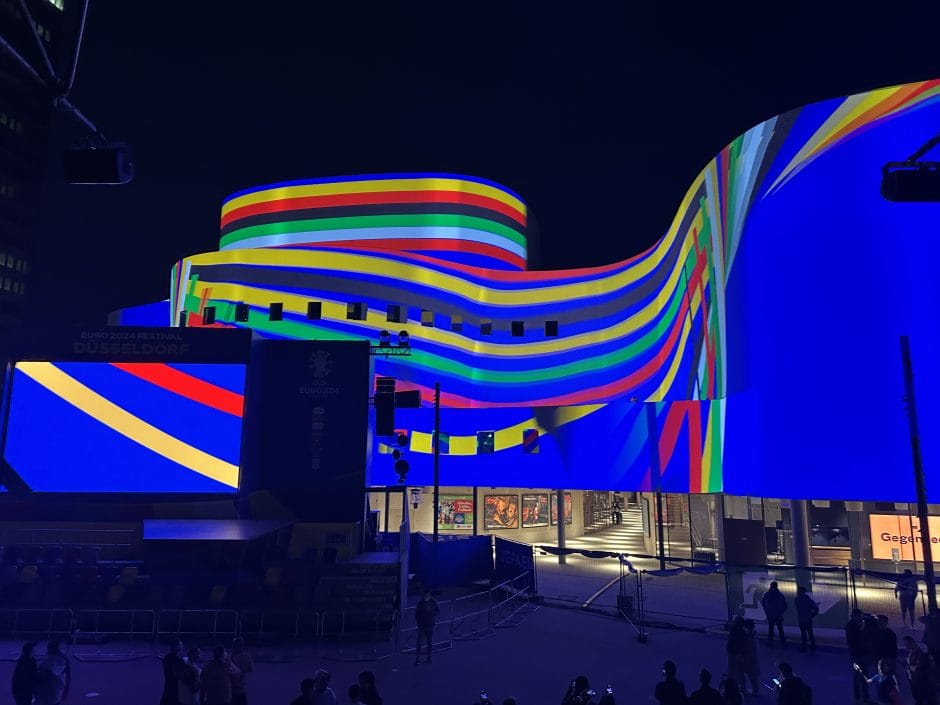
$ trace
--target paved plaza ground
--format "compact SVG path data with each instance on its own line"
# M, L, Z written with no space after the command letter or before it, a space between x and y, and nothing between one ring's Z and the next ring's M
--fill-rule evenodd
M456 642L452 648L435 654L433 665L413 666L414 656L398 653L384 660L372 662L344 662L312 645L286 664L259 662L249 684L249 700L256 705L286 705L297 695L299 681L321 666L331 670L339 704L345 702L345 689L362 669L374 670L387 705L471 705L484 687L497 704L508 695L516 695L522 705L553 705L560 702L566 683L576 675L585 674L599 691L609 682L614 686L619 703L650 703L663 659L674 658L688 687L695 682L698 670L704 665L718 677L726 670L723 640L701 632L672 630L653 631L647 644L639 644L630 625L623 621L578 610L543 607L515 627L497 630L495 635L484 640ZM68 701L110 705L158 703L162 685L160 660L152 656L138 660L118 663L73 662L73 691ZM796 648L772 651L761 645L762 676L769 681L773 660L785 654L797 671L813 685L815 703L850 703L851 694L847 656L843 650L826 649L813 656L798 653ZM0 676L6 696L14 663L0 661ZM761 695L769 703L769 690Z

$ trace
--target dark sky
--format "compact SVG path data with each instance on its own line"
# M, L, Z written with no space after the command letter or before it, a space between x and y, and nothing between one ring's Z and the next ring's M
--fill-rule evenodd
M51 161L44 213L44 239L33 286L36 319L49 322L103 322L107 310L167 297L169 266L182 255L215 249L221 198L237 189L284 179L390 171L450 171L488 177L516 190L536 213L541 233L539 268L579 267L623 259L651 245L667 227L690 180L724 144L755 123L800 104L875 87L940 76L935 19L919 12L866 12L864 3L806 12L781 3L558 2L530 0L407 2L236 0L227 2L116 2L93 1L73 100L111 137L125 140L136 149L137 178L124 187L80 187L61 184L59 161ZM51 153L80 134L62 117Z

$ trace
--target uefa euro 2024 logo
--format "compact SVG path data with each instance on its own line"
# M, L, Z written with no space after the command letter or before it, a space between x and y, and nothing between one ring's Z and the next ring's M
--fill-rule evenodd
M322 350L318 350L311 354L308 360L308 366L313 372L313 376L318 382L324 380L330 375L332 368L332 362L331 355L328 351Z

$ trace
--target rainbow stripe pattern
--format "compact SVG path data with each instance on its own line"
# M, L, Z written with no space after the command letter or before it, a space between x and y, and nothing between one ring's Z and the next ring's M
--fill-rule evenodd
M233 493L238 487L246 365L232 364L184 364L21 361L15 364L4 457L26 489L41 492Z
M181 259L172 271L170 306L173 323L185 312L189 325L203 325L207 306L215 308L215 326L246 326L269 338L377 339L381 330L407 330L414 350L409 358L377 359L376 374L397 378L401 388L419 389L428 404L435 381L441 383L449 457L442 469L447 484L532 485L533 472L541 473L540 486L705 492L722 491L730 344L728 292L737 257L752 212L841 148L869 132L936 103L940 82L928 81L874 91L805 107L763 122L733 140L694 178L663 237L652 247L627 261L578 270L530 271L526 269L527 205L511 190L483 179L445 174L376 175L279 183L233 194L222 206L220 250ZM432 419L425 409L401 414L407 421L418 485L427 479ZM476 457L476 432L495 430L496 452L489 458ZM538 431L539 453L524 454L525 433ZM283 320L269 320L269 304L283 303ZM321 302L321 318L307 318L309 301ZM248 321L235 320L238 303L249 305ZM377 440L377 457L390 450Z

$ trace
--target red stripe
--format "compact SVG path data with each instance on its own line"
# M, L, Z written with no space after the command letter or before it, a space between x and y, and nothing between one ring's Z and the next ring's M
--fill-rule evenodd
M672 458L685 414L680 405L673 404L669 408L662 429L659 435L660 473L660 478L664 475L669 464Z
M178 395L240 418L243 412L244 400L243 396L182 372L164 364L156 363L110 363L112 366Z
M387 204L450 203L477 206L493 210L509 217L524 227L526 223L526 216L515 208L501 201L484 196L458 191L404 191L359 193L310 196L271 200L240 207L222 215L221 224L223 228L233 222L250 216L304 209L362 205Z

